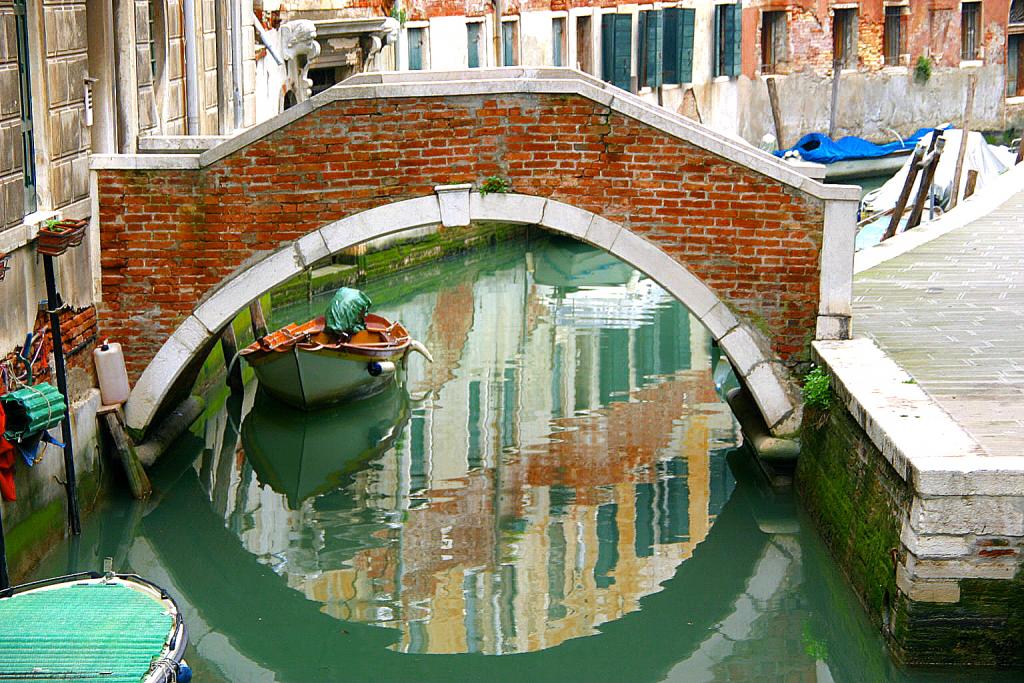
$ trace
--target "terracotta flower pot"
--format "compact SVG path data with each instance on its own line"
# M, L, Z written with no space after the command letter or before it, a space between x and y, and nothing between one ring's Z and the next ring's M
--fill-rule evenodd
M72 230L72 236L68 245L70 247L78 247L83 241L88 223L88 219L64 219L57 224L63 227L67 227Z
M39 229L37 240L37 251L41 254L52 256L59 256L65 252L74 236L74 229L56 224L44 226Z

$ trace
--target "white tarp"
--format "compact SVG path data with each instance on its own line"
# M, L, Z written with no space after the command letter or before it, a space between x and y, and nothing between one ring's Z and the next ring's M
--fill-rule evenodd
M976 186L976 192L1013 165L1015 154L1007 148L988 145L980 133L970 132L960 181L961 187L961 199L967 182L968 170L976 170L979 174ZM947 129L941 133L945 139L945 146L934 177L933 186L938 205L945 205L951 195L951 190L962 133L960 129ZM862 201L862 215L868 215L885 211L896 205L910 169L911 158L909 156L901 169L881 187L868 193ZM926 150L934 133L929 133L922 138L918 145ZM922 174L918 174L911 196L910 203L917 196Z

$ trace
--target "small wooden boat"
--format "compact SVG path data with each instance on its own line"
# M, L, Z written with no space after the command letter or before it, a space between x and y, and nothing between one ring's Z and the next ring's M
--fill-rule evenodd
M0 591L0 680L99 680L120 683L185 683L191 679L192 671L182 660L187 643L187 630L178 606L165 590L136 575L86 572L24 584Z
M370 396L378 392L402 373L408 354L414 350L432 360L425 347L413 339L402 325L375 314L367 313L364 320L365 328L357 332L336 334L326 329L325 317L320 317L301 324L290 324L258 340L238 353L253 367L263 389L276 398L296 407L307 409Z

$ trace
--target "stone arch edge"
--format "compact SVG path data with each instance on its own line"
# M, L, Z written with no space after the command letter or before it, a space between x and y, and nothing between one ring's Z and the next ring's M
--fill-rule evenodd
M654 244L618 224L586 210L548 198L516 194L479 194L468 185L438 186L434 194L378 206L325 225L226 277L171 334L138 379L125 406L126 423L137 434L148 429L190 361L201 350L208 347L227 325L250 302L332 254L374 238L436 224L446 227L462 227L474 221L495 221L538 226L588 242L611 253L652 278L689 309L711 333L750 392L774 435L792 434L799 426L800 410L789 389L790 383L785 369L764 350L771 347L761 332L742 323L713 291L686 268Z

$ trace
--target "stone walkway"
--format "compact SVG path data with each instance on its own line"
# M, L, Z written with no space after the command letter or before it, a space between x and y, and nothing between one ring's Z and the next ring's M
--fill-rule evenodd
M1019 191L991 213L854 276L854 335L869 336L992 455L1024 456L1024 247L1024 191Z

